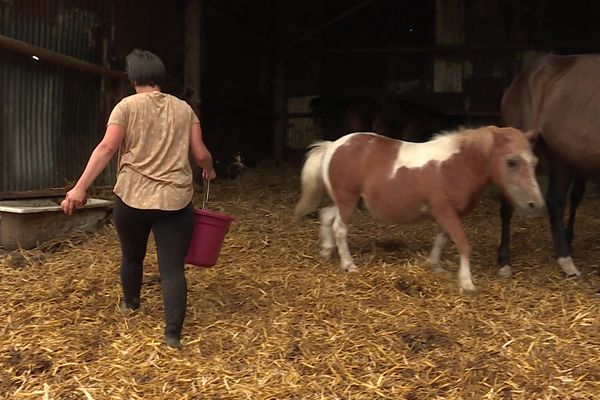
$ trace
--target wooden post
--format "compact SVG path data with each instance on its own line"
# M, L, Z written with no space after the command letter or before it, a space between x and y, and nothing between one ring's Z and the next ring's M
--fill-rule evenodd
M202 98L201 73L201 37L202 15L202 0L187 0L185 11L185 31L184 35L185 47L184 74L184 92L187 99L198 117L200 117Z
M112 109L120 99L117 93L117 88L123 85L123 79L117 82L102 75L101 82L102 107L98 130L99 134L103 135L105 131L105 127L110 115ZM110 64L109 55L114 46L116 23L116 0L112 0L108 2L110 21L109 25L102 30L102 66L110 70ZM117 157L113 157L108 167L103 173L105 179L112 185L115 183L118 166Z
M293 45L297 45L306 40L318 34L339 22L343 20L369 5L377 0L364 0L364 1L341 13L332 18L326 22L315 28L294 41Z
M287 115L286 92L286 73L285 60L282 54L278 54L275 64L274 73L274 80L273 84L274 90L274 109L275 113L274 142L274 150L275 162L282 162L284 157L285 141L287 130Z
M274 129L274 157L276 162L280 162L284 160L285 141L287 133L287 125L288 121L287 114L286 65L286 44L285 40L287 23L286 22L287 18L286 9L279 1L274 2L275 33L274 54L273 77L273 93L275 120Z
M464 31L463 0L436 0L436 10L435 33L436 45L459 45L464 43Z
M464 42L464 9L463 0L436 0L436 10L435 31L436 45L462 45ZM434 58L433 71L433 93L463 93L463 88L464 67L465 61L449 57L442 56Z
M184 47L185 51L184 58L184 69L183 73L184 77L184 99L188 101L190 105L198 117L201 118L202 100L201 71L202 66L201 62L202 0L187 0L185 7ZM195 182L202 182L202 171L196 163L191 161L192 170Z

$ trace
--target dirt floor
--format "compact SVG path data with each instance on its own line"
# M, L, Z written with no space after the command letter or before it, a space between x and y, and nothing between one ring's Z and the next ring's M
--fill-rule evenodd
M433 242L435 227L430 221L414 226L389 226L375 222L359 211L349 232L349 246L361 271L349 274L341 270L337 258L325 261L318 258L318 220L312 215L295 224L290 216L298 196L298 172L295 168L264 165L245 172L238 180L213 183L209 209L225 211L236 218L226 239L218 264L211 268L188 267L189 303L181 351L163 346L163 310L154 247L148 253L141 311L125 316L120 313L119 250L114 229L108 225L95 234L53 241L33 250L0 254L0 397L8 399L528 399L600 399L600 300L593 295L600 286L600 207L600 197L596 191L584 199L577 223L574 254L576 264L586 273L584 279L566 279L554 262L547 218L514 218L512 241L514 276L508 279L496 277L496 247L499 240L499 213L496 195L491 190L465 222L473 249L473 276L479 291L473 295L460 294L456 284L457 256L452 245L442 254L451 276L433 275L424 260Z

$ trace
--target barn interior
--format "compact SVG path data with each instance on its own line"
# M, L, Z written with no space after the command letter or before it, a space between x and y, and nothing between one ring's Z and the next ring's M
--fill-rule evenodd
M102 133L108 114L116 102L132 91L124 72L124 57L134 48L150 49L165 61L169 78L163 90L189 101L201 117L207 143L220 163L230 163L238 152L249 167L263 160L289 161L315 139L341 136L351 128L343 119L343 112L350 105L361 107L362 112L396 102L413 114L424 112L455 117L467 125L499 123L499 104L504 89L522 69L547 52L566 54L596 52L600 27L595 23L600 7L595 1L564 2L556 0L492 0L483 2L462 0L408 2L385 0L359 1L198 1L145 1L3 0L0 11L2 106L0 139L3 163L0 185L2 196L21 196L17 192L41 192L73 182ZM105 186L114 182L114 165L97 183Z
M0 331L0 398L142 399L267 398L277 399L594 398L600 389L600 348L598 303L591 295L600 285L597 227L600 220L597 192L588 193L581 207L575 250L586 280L564 280L554 262L547 219L518 219L513 237L517 273L510 281L497 278L494 269L499 230L497 193L491 190L465 224L473 243L474 273L480 292L471 297L459 294L453 278L430 275L424 262L435 232L434 224L382 228L360 212L350 242L362 271L353 276L341 273L337 260L318 261L318 221L314 218L295 225L289 218L298 196L298 171L307 147L315 140L332 139L355 130L373 130L375 114L385 109L404 119L395 130L416 119L424 136L433 133L427 124L436 120L435 131L488 124L500 124L500 101L507 86L522 70L544 55L597 53L600 47L600 3L592 0L303 0L0 0L0 201L62 197L80 175L92 150L101 139L111 110L120 99L134 93L125 73L125 56L135 48L150 50L163 59L169 76L162 90L186 100L200 117L205 140L218 168L208 207L236 216L216 267L188 269L190 296L184 349L178 352L161 347L162 303L154 247L150 246L144 281L148 296L142 313L124 317L119 314L119 249L114 229L109 222L91 233L57 237L31 249L0 249L0 296L7 302L0 314L6 322ZM110 199L116 173L115 160L94 183L93 196ZM450 271L458 264L454 247L444 253ZM199 178L195 205L202 203L203 187ZM238 154L245 169L231 168Z

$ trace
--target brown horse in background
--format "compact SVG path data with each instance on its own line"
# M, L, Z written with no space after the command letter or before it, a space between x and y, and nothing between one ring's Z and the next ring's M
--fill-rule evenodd
M584 194L587 176L600 176L600 78L600 55L582 55L564 56L551 55L543 57L514 80L504 94L501 107L503 123L524 130L533 129L541 134L535 149L547 164L549 180L546 200L557 262L568 276L581 275L572 260L571 248L576 210ZM498 254L501 275L511 276L509 248L511 208L504 200L501 208L502 224L502 238ZM566 229L563 220L565 205L569 190L571 191L569 219Z
M470 245L459 217L471 212L485 186L492 180L512 203L526 212L531 212L542 208L544 204L535 176L535 158L525 134L515 129L491 126L440 135L425 143L406 142L389 138L373 133L353 133L334 141L315 144L309 153L302 170L302 196L294 211L297 218L315 210L319 205L325 190L335 205L320 210L321 232L321 255L329 257L337 246L343 269L350 271L357 269L347 246L347 227L361 197L372 216L382 221L397 224L409 224L432 216L441 227L430 256L431 264L437 265L448 236L454 241L460 256L459 287L467 291L474 290L470 269Z

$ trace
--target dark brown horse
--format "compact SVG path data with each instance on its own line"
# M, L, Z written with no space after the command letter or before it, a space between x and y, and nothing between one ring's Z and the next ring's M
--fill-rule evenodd
M326 190L334 203L320 211L321 229L321 255L329 257L337 247L343 269L351 271L357 269L350 254L346 238L348 225L361 197L372 215L380 221L406 225L432 216L441 227L429 259L434 266L438 265L441 251L449 236L454 241L460 256L459 287L467 291L474 290L470 269L470 245L461 222L461 217L471 211L488 182L493 181L513 204L528 213L542 208L544 204L535 176L536 161L526 135L516 129L490 126L439 135L425 143L404 142L372 133L352 133L332 142L322 142L315 145L310 152L302 170L302 196L296 208L296 217L300 217L317 209Z
M584 194L586 177L600 174L600 78L600 55L584 55L564 56L550 55L542 58L513 81L503 96L501 111L504 124L526 130L532 129L539 132L541 136L535 150L545 159L548 168L549 182L546 200L557 262L568 276L581 275L572 260L571 246L576 209ZM502 224L502 238L498 254L501 275L507 276L511 274L509 251L510 221L512 213L511 206L504 201L501 208ZM570 189L571 193L569 220L566 229L563 220L566 201Z

